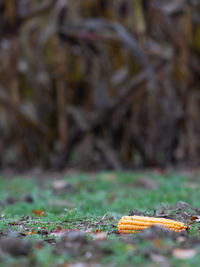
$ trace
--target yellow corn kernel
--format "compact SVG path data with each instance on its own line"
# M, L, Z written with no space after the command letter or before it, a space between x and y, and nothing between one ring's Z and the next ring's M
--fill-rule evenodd
M180 232L185 230L190 229L190 227L181 222L176 221L169 219L162 218L158 218L143 216L125 216L121 218L118 224L118 231L122 233L135 233L136 231L143 230L150 227L154 225L159 225L168 229L176 232Z

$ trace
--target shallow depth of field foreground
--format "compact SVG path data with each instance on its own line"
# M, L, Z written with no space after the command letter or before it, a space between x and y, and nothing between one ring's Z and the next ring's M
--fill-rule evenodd
M7 179L6 175L0 177L0 266L130 266L185 266L198 265L200 258L200 240L198 220L200 213L200 186L198 182L200 171L179 172L169 171L161 172L155 171L118 173L114 172L86 173L66 173L62 175L56 174L36 176L30 174ZM191 230L180 233L172 232L159 227L155 227L133 234L124 235L117 232L117 223L122 215L135 215L133 214L175 219L191 226Z

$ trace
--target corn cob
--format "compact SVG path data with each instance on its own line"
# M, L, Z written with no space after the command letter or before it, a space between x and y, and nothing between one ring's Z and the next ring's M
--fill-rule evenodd
M125 216L121 218L118 224L118 231L122 233L135 233L136 231L143 230L150 227L154 225L160 225L160 226L168 228L168 229L176 232L180 232L190 228L190 227L181 222L176 221L169 219L162 218L158 218L142 216Z

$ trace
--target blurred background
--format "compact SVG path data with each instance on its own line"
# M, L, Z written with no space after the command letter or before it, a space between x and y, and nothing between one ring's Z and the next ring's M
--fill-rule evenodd
M200 0L54 0L0 0L0 168L8 168L25 169L35 167L62 169L71 167L85 170L104 169L127 169L185 163L198 163L200 158L200 43Z

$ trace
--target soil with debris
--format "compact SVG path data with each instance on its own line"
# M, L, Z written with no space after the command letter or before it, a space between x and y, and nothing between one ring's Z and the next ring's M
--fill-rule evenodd
M25 223L31 220L30 216L26 216L20 221L18 221L18 225L20 225L21 231L7 230L0 231L0 262L3 263L5 258L9 255L14 259L27 259L20 262L20 266L38 266L36 254L44 249L48 246L50 250L51 255L62 258L65 257L69 260L64 260L62 264L51 265L54 266L105 266L102 262L103 258L115 256L116 252L113 248L117 242L127 250L121 253L127 253L127 266L131 266L128 263L128 257L132 257L139 254L145 261L149 261L166 266L171 266L170 257L178 259L189 259L194 257L198 252L200 244L200 240L199 236L194 237L188 231L176 233L158 226L154 226L136 234L121 234L116 229L116 218L108 218L105 214L99 221L91 223L88 228L88 221L78 221L75 229L63 229L61 225L51 231L42 228L36 233L24 227ZM130 212L130 215L143 215L168 218L182 221L188 224L193 224L199 221L200 215L200 209L194 207L184 202L180 202L172 208L164 207L159 211L154 211L153 215L136 210ZM98 231L94 232L93 228L96 224L104 226L107 224L109 231ZM39 235L36 240L28 239L27 236L31 236L35 234ZM150 242L152 246L140 246L145 242ZM106 267L110 264L108 260Z

